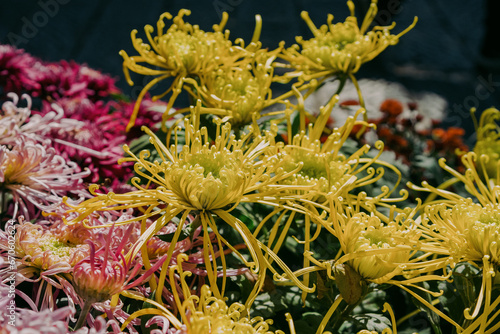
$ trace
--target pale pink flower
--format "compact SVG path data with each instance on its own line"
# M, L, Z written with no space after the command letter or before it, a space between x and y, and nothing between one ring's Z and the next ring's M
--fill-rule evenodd
M80 168L73 162L68 162L62 157L56 154L54 149L45 147L20 138L11 150L5 145L0 146L0 186L12 196L13 206L12 216L16 217L19 211L28 219L36 217L40 210L50 211L62 202L62 196L72 195L82 198L88 195L81 179L88 175L90 171L77 172Z
M133 176L133 171L126 166L131 164L119 165L118 160L124 156L123 145L127 143L125 131L125 125L127 121L121 113L110 111L110 107L102 101L94 102L86 98L63 98L56 103L64 109L66 117L70 117L73 121L78 122L79 126L61 130L51 131L48 135L52 140L52 145L58 153L67 159L77 162L81 168L88 168L91 172L90 177L84 181L93 182L102 182L108 178L112 180L118 179L124 182ZM42 114L46 112L47 108L43 107Z
M25 100L26 106L24 107L19 106L20 100L18 96L14 93L8 93L7 96L13 101L7 101L2 104L0 116L0 144L14 146L21 136L26 140L30 140L41 143L50 144L50 133L65 131L71 131L82 126L82 123L76 120L65 118L63 110L57 104L52 104L49 111L42 116L37 114L32 114L32 101L30 96L26 94L21 95L21 100Z

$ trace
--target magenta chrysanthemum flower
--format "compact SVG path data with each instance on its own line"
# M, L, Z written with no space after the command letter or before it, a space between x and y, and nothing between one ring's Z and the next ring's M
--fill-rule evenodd
M37 81L40 77L38 73L32 68L37 61L37 60L22 50L9 45L0 45L0 87L3 87L4 93L11 92L19 93L23 91L40 90L40 85Z
M162 120L162 116L167 107L167 103L160 101L153 101L148 98L144 98L139 107L138 115L134 124L127 133L127 140L131 140L139 137L143 135L142 127L145 126L151 129L156 129ZM131 116L132 116L135 105L135 100L130 102L122 102L114 108L122 115L124 122L123 130L126 131L126 127Z
M89 168L92 175L85 181L96 182L108 179L115 180L127 180L133 175L133 171L128 167L131 163L118 164L118 160L123 157L123 145L142 135L142 131L134 128L126 134L126 126L133 109L133 104L122 102L113 102L105 103L101 101L94 102L86 98L62 98L57 103L64 111L65 117L79 122L78 126L68 127L68 131L56 129L48 134L52 139L52 145L60 155L70 160L77 162L79 166ZM137 122L137 126L144 125L153 127L160 122L165 107L163 103L146 100L140 117ZM41 113L43 115L49 111L49 104L45 103ZM115 183L113 190L120 185ZM50 108L54 108L53 104Z
M64 110L66 115L73 120L78 120L78 126L71 128L67 131L56 130L48 133L52 140L52 145L58 153L67 159L77 162L81 168L87 168L91 171L90 178L85 181L94 182L108 178L113 179L127 180L134 174L131 170L118 164L118 160L123 157L122 145L126 142L125 127L125 118L117 113L110 113L108 106L99 101L95 103L87 99L74 98L76 99L63 99L57 102Z
M46 100L56 100L66 97L70 97L88 98L94 101L115 93L119 93L118 89L115 85L115 80L109 76L101 73L90 68L86 65L81 65L74 62L62 61L58 63L52 63L38 64L36 70L40 72L41 76L39 80L40 85L38 89L33 90L34 95Z
M37 216L40 210L49 211L62 202L62 196L74 194L79 197L83 197L87 195L82 179L89 175L89 171L78 172L78 167L75 163L66 161L63 157L56 154L54 148L47 148L39 144L27 141L21 138L11 150L6 146L0 146L0 187L2 191L12 197L13 206L12 216L16 217L20 211L26 219L31 219Z

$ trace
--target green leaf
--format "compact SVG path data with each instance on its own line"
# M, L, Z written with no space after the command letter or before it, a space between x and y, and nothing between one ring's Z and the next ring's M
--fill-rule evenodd
M417 308L426 313L427 317L430 322L433 329L436 334L442 334L440 323L440 317L433 311L427 306L423 303L412 297L413 302ZM417 294L427 301L428 305L432 303L432 297L430 294L420 290L412 290ZM428 290L431 288L427 282L424 282L419 285Z
M382 315L374 313L367 313L362 315L356 315L350 316L348 321L353 323L357 331L365 329L371 331L375 331L381 333L387 328L392 328L392 324L390 320L386 317Z

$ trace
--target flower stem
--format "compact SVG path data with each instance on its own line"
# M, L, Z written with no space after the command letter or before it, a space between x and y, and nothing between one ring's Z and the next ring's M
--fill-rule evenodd
M74 330L75 331L81 328L85 322L85 321L90 310L92 306L92 303L88 301L85 301L79 317L75 327Z

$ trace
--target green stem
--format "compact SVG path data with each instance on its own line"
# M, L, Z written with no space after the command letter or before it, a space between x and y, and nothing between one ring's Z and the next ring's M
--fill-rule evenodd
M90 310L92 306L92 303L86 300L82 309L74 330L75 331L81 328L85 322L85 321Z
M348 304L341 314L336 317L333 325L333 329L330 333L338 333L341 326L348 317L353 310L362 302L367 295L369 293L374 290L372 288L364 286L364 291L358 301L354 304Z
M196 230L200 225L201 227L201 221L199 213L195 218L191 224L190 228L191 228L190 234L189 236L191 243L193 240L194 234Z
M357 302L356 304L352 305L348 305L340 315L336 317L335 321L333 325L333 330L330 332L334 333L338 333L340 328L343 323L358 304Z
M340 83L338 88L334 95L338 95L343 89L347 80L347 75L342 75L339 79Z
M0 210L0 214L5 214L7 210L6 200L6 196L5 189L2 189L1 201Z

